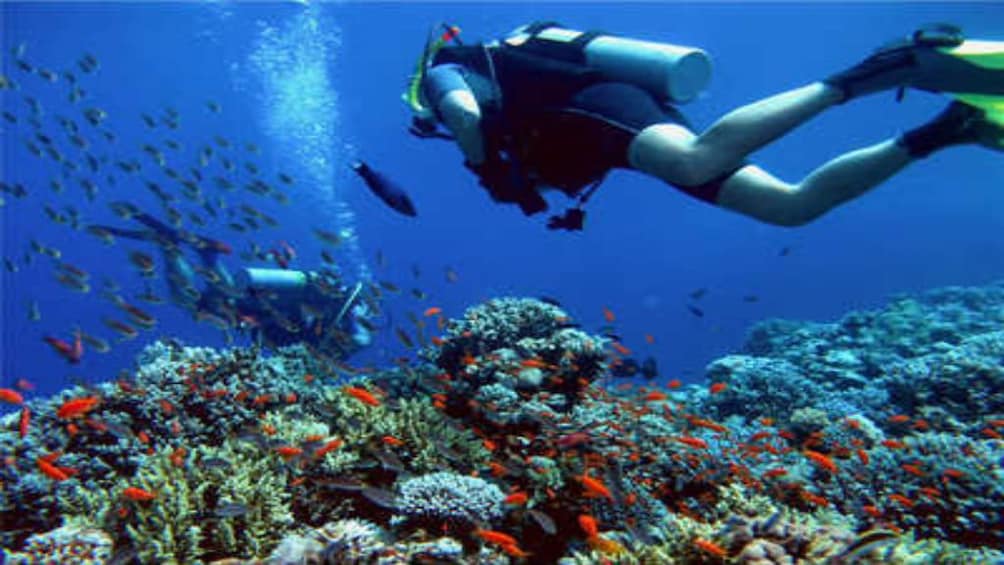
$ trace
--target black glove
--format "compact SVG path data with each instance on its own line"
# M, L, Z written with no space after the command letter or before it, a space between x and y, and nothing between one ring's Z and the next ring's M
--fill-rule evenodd
M531 215L547 209L547 203L537 191L532 181L520 172L513 162L496 156L479 165L475 165L465 162L466 167L479 176L481 186L487 189L489 193L495 201L506 203L517 203L525 215Z
M562 215L557 215L550 217L547 226L548 229L553 230L581 231L584 225L585 211L580 208L570 208Z

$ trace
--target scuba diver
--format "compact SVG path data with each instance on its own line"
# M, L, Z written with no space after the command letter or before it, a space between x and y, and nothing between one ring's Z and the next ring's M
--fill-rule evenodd
M469 45L460 42L458 28L444 25L431 33L405 97L415 114L410 130L416 137L454 140L459 145L468 167L495 201L517 204L527 216L547 210L540 191L554 188L578 200L575 206L548 221L549 229L582 230L585 204L613 168L633 169L659 179L700 200L776 225L801 226L870 190L915 161L954 144L979 144L995 150L1004 150L1004 43L966 40L957 28L942 25L919 30L907 39L882 48L855 66L816 82L735 109L698 134L676 107L697 97L710 77L710 59L701 49L616 37L596 31L578 32L551 22L537 22L516 29L501 40ZM827 109L877 92L909 88L949 94L955 100L934 119L897 137L838 156L796 183L785 182L747 161L747 157Z
M361 296L362 282L348 289L333 271L302 271L283 269L242 268L234 278L219 260L233 251L226 243L169 226L146 213L139 212L130 216L146 228L136 230L105 226L95 226L113 235L155 243L161 249L171 301L193 313L196 320L209 322L224 331L235 329L249 332L255 342L272 348L302 343L319 356L342 360L372 342L371 325L365 320L374 314L373 307ZM193 249L200 259L199 264L193 266L184 255L183 244ZM207 281L203 289L196 289L196 275Z

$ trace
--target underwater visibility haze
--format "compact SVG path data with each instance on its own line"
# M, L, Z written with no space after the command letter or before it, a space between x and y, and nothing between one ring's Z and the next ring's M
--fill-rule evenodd
M494 201L446 134L418 135L408 94L424 44L477 45L535 21L702 49L712 62L708 87L678 107L698 132L742 105L827 78L925 25L952 24L969 38L1004 42L1004 6L996 3L502 3L212 2L1 2L0 292L0 563L667 564L1003 563L1004 545L1004 165L1001 152L966 143L917 160L877 188L802 227L778 227L705 203L639 172L614 170L589 199L582 231L549 230L547 218L577 204L557 191L544 194L551 213L526 217L517 206ZM948 94L889 90L833 106L748 159L791 183L840 154L909 132L946 108ZM962 101L1001 113L1000 93ZM1004 73L1002 49L989 52L989 73Z

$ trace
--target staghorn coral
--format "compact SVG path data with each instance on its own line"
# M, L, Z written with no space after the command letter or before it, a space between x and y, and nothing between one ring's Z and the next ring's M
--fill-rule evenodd
M289 495L285 488L285 473L273 455L261 452L254 446L229 441L217 448L202 446L194 449L187 463L179 467L170 460L171 452L163 450L145 460L134 479L119 479L114 488L92 492L81 489L75 498L74 509L67 510L79 522L88 522L106 527L124 544L133 548L142 562L189 562L226 556L256 557L267 553L293 524L289 508ZM138 487L157 494L151 502L136 502L123 499L121 493L125 487ZM232 514L220 514L217 509L228 504L237 504L247 510ZM204 463L209 459L229 462L226 467Z

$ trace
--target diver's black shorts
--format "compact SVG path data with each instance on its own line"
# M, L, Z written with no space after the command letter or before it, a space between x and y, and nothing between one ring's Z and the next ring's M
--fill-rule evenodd
M569 193L573 193L615 168L630 168L628 161L628 148L637 134L651 125L662 123L680 124L690 129L690 124L682 114L673 107L659 105L651 95L639 87L627 83L605 82L589 86L576 93L565 107L546 111L533 117L532 126L527 134L531 137L530 152L533 165L549 183ZM723 181L735 171L696 187L678 187L682 192L714 204Z

